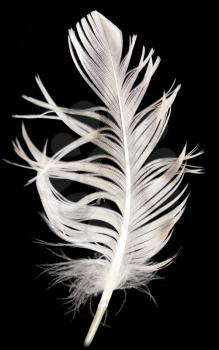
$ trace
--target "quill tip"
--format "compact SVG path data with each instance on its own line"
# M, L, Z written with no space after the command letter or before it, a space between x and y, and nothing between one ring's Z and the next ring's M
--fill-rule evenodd
M85 347L89 347L92 342L95 335L103 317L107 308L109 301L109 299L105 300L102 294L102 297L98 305L97 310L94 317L87 334L83 345Z

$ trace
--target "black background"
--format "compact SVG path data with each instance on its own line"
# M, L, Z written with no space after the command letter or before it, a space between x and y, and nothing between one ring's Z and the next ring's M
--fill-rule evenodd
M145 295L137 291L128 291L126 304L118 316L114 316L123 299L123 292L114 292L107 323L111 327L100 327L90 349L121 348L127 346L138 349L195 348L205 344L205 348L215 348L209 344L213 341L212 302L213 298L209 292L212 283L209 277L208 254L214 239L215 231L211 228L207 214L210 208L209 171L210 147L210 130L208 126L214 122L215 114L210 111L212 86L210 80L214 70L213 53L215 42L213 36L216 28L213 17L214 9L201 5L192 8L189 3L179 2L174 6L167 2L165 5L134 2L119 8L117 3L106 5L88 5L80 1L59 2L59 5L32 1L28 6L21 3L2 12L6 20L2 30L4 50L2 55L5 59L2 70L4 92L2 102L5 110L1 118L1 157L14 161L18 160L12 149L11 140L17 136L21 140L20 120L11 119L12 114L38 113L38 109L20 98L23 93L38 98L42 97L34 80L35 74L39 74L46 87L58 105L71 106L78 101L85 100L98 104L98 100L80 76L73 64L69 52L67 41L67 30L75 25L77 21L92 10L97 9L123 30L124 38L133 33L138 34L138 45L145 44L147 49L153 47L162 60L145 99L145 104L159 97L163 91L168 89L175 78L183 85L174 105L167 135L158 146L172 148L177 155L187 141L190 150L198 143L206 153L195 161L206 168L206 174L201 176L185 176L192 191L185 214L176 227L172 240L164 252L165 257L182 248L175 263L161 272L162 280L151 282L150 289L157 302L158 307ZM47 290L49 278L45 276L36 279L40 271L35 264L54 261L53 255L32 242L34 238L49 240L52 234L38 214L42 209L34 185L22 187L33 174L1 162L2 182L2 237L7 238L2 247L2 284L5 295L3 299L3 320L6 325L4 349L19 347L26 349L42 349L63 348L80 349L92 318L87 305L72 321L72 314L64 315L68 308L57 298L65 296L65 292L61 286ZM59 131L68 132L66 128L55 122L41 121L24 122L35 144L42 148L47 136L51 137Z

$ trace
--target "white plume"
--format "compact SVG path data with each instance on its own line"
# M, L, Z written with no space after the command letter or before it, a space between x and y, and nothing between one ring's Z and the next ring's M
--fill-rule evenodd
M89 249L95 253L89 258L72 260L67 258L49 270L60 281L68 281L70 285L70 295L73 307L77 308L91 297L101 294L100 302L84 343L87 347L91 342L106 310L114 290L130 288L145 289L158 270L170 263L172 258L158 263L152 259L166 244L170 238L174 226L183 213L187 201L186 188L179 189L185 172L200 173L202 169L187 164L188 160L202 153L195 149L187 153L185 146L178 158L170 157L147 161L162 135L168 123L171 107L181 86L162 94L161 98L149 106L139 111L139 107L152 77L160 62L159 58L153 59L153 49L146 56L144 46L138 65L129 70L137 35L130 36L128 51L123 58L123 39L121 31L101 14L95 11L77 23L75 31L69 30L69 46L73 60L82 77L102 101L105 106L82 110L62 108L57 106L37 76L36 81L45 98L45 102L24 96L25 99L43 108L45 112L39 115L16 116L24 118L40 118L61 120L80 137L60 150L51 158L46 155L46 145L41 153L29 138L23 125L22 134L32 158L26 154L18 141L14 145L16 153L38 174L29 183L36 179L37 189L43 205L46 219L52 231L70 246ZM76 202L69 201L54 188L51 179L67 179L92 186L94 190ZM61 160L66 154L89 142L95 144L103 153L78 160L72 161ZM114 203L113 208L100 207L96 201L102 198ZM104 127L96 129L84 121L94 119L101 121ZM83 116L83 122L78 119L79 114Z

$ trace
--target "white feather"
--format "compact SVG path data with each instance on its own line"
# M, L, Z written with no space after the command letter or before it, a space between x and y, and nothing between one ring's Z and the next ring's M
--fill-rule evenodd
M38 115L18 116L24 118L40 118L61 120L80 137L62 149L50 158L46 155L46 145L41 153L31 142L23 125L22 135L33 158L28 157L17 140L15 144L15 151L31 168L37 171L37 176L30 181L36 180L37 189L44 208L48 224L57 235L71 246L89 249L95 253L94 257L76 260L67 259L49 270L59 281L70 281L70 292L73 308L77 308L91 297L101 293L100 302L84 343L87 347L91 342L106 310L114 290L118 289L146 287L158 270L170 263L172 259L168 259L162 262L156 262L152 259L167 243L171 235L173 227L183 213L187 198L184 194L186 188L178 191L185 172L199 173L201 169L187 165L187 161L203 152L195 153L196 149L187 154L185 146L178 158L162 158L147 162L148 158L156 146L166 127L169 119L171 106L179 90L180 86L163 94L162 98L143 110L138 110L152 77L160 62L159 58L153 59L153 49L145 56L144 46L138 66L128 71L136 39L135 35L130 37L128 51L122 59L123 39L121 31L101 14L95 11L76 24L76 31L69 30L69 46L74 63L86 82L101 99L105 107L98 107L80 111L81 116L101 120L106 126L97 130L73 116L80 114L78 110L57 107L37 76L36 80L45 98L45 102L24 96L29 101L45 109L45 113ZM70 180L95 187L95 192L86 195L77 202L72 202L63 197L54 187L51 182L53 178ZM72 161L61 160L66 154L88 142L92 142L105 152L99 155ZM117 210L98 206L93 203L101 198L105 198L115 203ZM135 83L141 71L145 71L140 82ZM103 224L93 224L88 220L97 220ZM110 160L110 164L100 162L101 159Z

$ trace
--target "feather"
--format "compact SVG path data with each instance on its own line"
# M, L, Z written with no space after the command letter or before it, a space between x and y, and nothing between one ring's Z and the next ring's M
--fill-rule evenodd
M188 165L187 161L202 153L196 148L188 153L184 147L179 157L168 157L147 161L155 148L167 125L170 115L171 107L181 86L163 93L161 98L146 108L138 110L153 75L157 69L161 58L153 59L153 49L146 55L144 46L138 65L130 70L130 65L137 36L130 37L128 51L123 56L123 37L121 31L100 13L94 11L77 23L75 31L69 30L69 45L72 58L80 74L103 103L103 107L96 107L80 110L57 107L38 76L36 81L46 101L23 96L28 101L43 108L46 111L38 115L15 116L28 119L36 118L60 120L78 135L77 139L65 146L51 157L47 156L46 144L42 152L32 143L23 124L22 135L31 155L27 155L17 140L14 144L15 152L27 163L29 168L34 169L38 174L27 183L35 182L45 213L45 218L52 231L70 246L87 249L94 253L88 258L72 260L66 257L64 261L51 267L49 272L56 278L56 282L65 281L70 282L70 298L73 309L77 309L93 296L101 295L97 310L83 345L89 346L108 307L113 291L128 288L146 289L149 282L156 274L158 270L171 263L173 257L157 263L154 259L155 255L164 247L170 238L175 224L183 214L188 196L186 192L187 187L181 188L182 179L186 172L197 174L201 172L200 168ZM51 179L66 179L91 186L94 190L76 202L70 201L55 189ZM101 150L100 154L71 161L62 160L64 156L90 141ZM85 122L92 119L99 120L104 126L98 129ZM115 205L108 207L96 205L102 197ZM83 118L82 122L78 117L79 113Z

